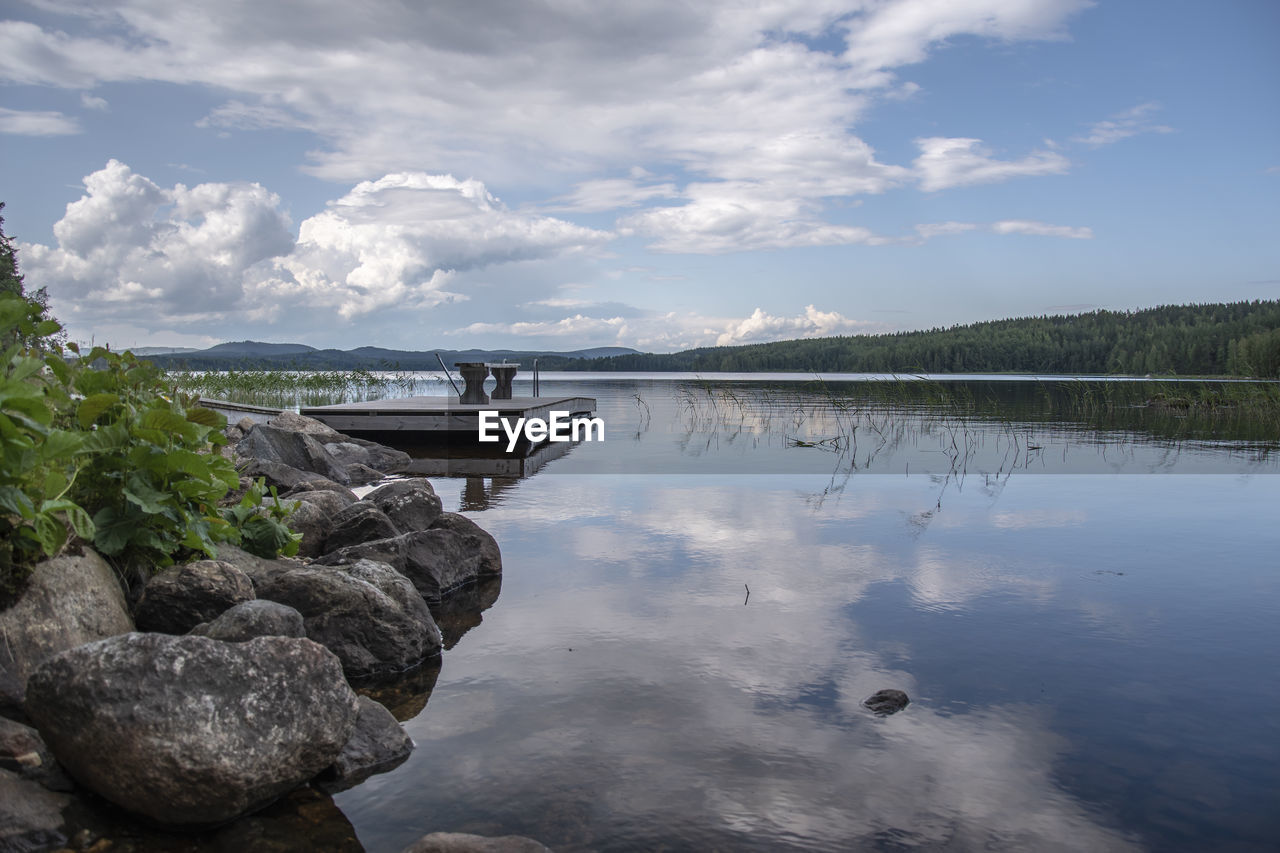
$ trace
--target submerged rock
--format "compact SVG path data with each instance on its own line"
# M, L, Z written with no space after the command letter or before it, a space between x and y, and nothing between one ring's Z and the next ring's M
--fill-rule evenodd
M146 585L134 613L138 629L173 634L185 634L197 625L211 620L235 605L255 599L253 582L242 570L227 562L216 560L202 560L195 562L171 567L152 577Z
M408 758L414 747L412 740L389 710L376 701L364 696L358 696L359 710L353 733L333 764L322 773L313 784L325 792L332 794L354 787L374 775L394 769Z
M369 697L388 709L398 722L405 722L418 716L425 708L437 682L442 666L442 657L436 654L407 672L380 678L358 681L352 686L359 695Z
M863 701L863 705L880 717L887 716L898 712L906 708L910 701L908 696L905 692L895 689L883 689L878 691L870 697Z
M12 606L0 612L0 715L23 721L22 705L29 673L50 656L85 643L132 631L134 627L121 586L112 568L96 553L87 549L81 555L66 554L37 564L24 591Z
M45 661L29 678L26 710L55 756L78 782L119 806L164 824L196 828L219 824L262 807L310 779L333 762L350 737L357 715L357 700L343 677L339 660L320 645L305 639L266 637L243 643L227 643L197 636L132 633L77 647Z
M550 849L531 839L520 836L489 837L458 833L440 833L426 835L404 849L401 853L551 853Z

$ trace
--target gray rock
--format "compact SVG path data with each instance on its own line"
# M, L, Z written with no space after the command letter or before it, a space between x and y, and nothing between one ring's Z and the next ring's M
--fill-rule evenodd
M378 507L391 521L398 530L405 533L428 529L442 514L442 503L427 479L420 478L394 480L379 487L365 496L364 500Z
M346 466L345 471L349 482L354 485L365 485L378 482L386 478L386 473L361 463L354 463Z
M386 564L362 560L348 567L312 567L291 570L265 580L258 588L260 597L289 605L302 613L308 638L325 645L338 656L348 677L359 678L406 670L440 649L441 636L424 601L405 577Z
M550 849L531 839L519 836L488 837L458 833L445 833L441 832L425 835L404 849L401 853L551 853Z
M360 501L333 516L331 529L326 540L326 546L329 551L348 546L397 536L401 533L390 520L376 505L364 501Z
M464 516L452 513L443 513L428 530L405 534L406 551L403 572L429 603L436 604L453 592L479 580L501 575L501 558L499 548L493 537Z
M23 778L36 782L50 790L63 792L74 791L74 785L62 769L36 730L19 722L0 717L0 768L17 773Z
M408 758L414 747L412 740L389 710L375 700L359 695L359 709L354 731L332 766L324 771L313 784L331 795L352 788L374 775L394 769Z
M24 591L13 605L0 614L0 715L24 721L22 706L27 677L39 664L52 655L88 642L132 631L134 627L120 583L111 567L95 552L85 549L81 555L66 554L37 564Z
M293 532L302 534L302 539L299 544L298 557L315 557L325 553L325 541L332 524L332 513L324 509L319 503L308 500L292 500L281 502L291 505L291 511L285 522ZM312 494L330 496L336 502L341 500L329 493L317 492Z
M250 458L239 461L236 467L241 475L254 479L262 478L268 486L274 486L281 493L298 489L308 482L327 481L330 479L321 474L296 468L283 463Z
M367 559L388 564L398 571L403 572L407 543L406 537L398 536L397 537L360 543L339 548L319 557L314 560L314 564L338 566L351 564L361 559Z
M224 612L211 622L196 626L190 633L226 642L243 642L263 636L306 637L303 617L296 609L278 602L256 599L235 606Z
M202 560L169 568L149 579L135 610L135 621L138 629L173 634L185 634L198 624L212 620L229 608L255 598L254 585L247 574L230 563L217 560Z
M264 558L251 554L236 546L221 543L218 547L217 557L219 561L231 564L246 574L254 584L256 590L264 580L306 565L303 561L289 557Z
M286 410L275 416L269 421L270 425L276 428L293 432L298 432L314 436L324 442L342 439L341 434L321 421L309 417L303 416L296 412Z
M878 691L864 701L862 704L878 716L883 717L896 713L906 708L910 701L908 696L905 692L895 689L883 689Z
M351 490L343 486L325 480L307 483L281 496L282 500L304 500L317 505L331 516L335 515L353 504L358 500Z
M62 812L73 802L67 794L52 792L10 770L0 769L0 851L22 853L27 851L50 850L65 846L69 840Z
M192 828L216 825L266 805L331 765L354 728L358 703L342 675L339 661L324 648L306 639L263 637L244 643L225 643L203 637L132 633L81 646L45 661L29 678L26 709L56 757L80 783L119 806L165 824Z
M235 447L238 456L263 462L282 464L301 471L313 472L339 483L346 483L345 465L326 450L323 444L315 436L263 424L256 424Z

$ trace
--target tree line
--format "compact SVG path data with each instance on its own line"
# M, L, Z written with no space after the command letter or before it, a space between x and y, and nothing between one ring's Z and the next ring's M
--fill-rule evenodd
M1162 306L1136 311L1098 311L1076 315L1036 316L881 335L840 336L727 347L700 348L669 354L637 354L576 361L559 369L593 371L785 372L914 373L990 372L1280 377L1280 300Z

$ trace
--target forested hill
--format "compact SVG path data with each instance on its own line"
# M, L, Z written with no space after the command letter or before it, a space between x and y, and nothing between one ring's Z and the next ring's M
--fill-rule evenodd
M1031 317L987 322L949 328L871 336L847 336L794 340L743 346L703 348L668 354L637 354L577 361L560 369L592 371L744 371L863 372L995 372L1186 375L1280 376L1280 300L1168 306L1130 312L1098 311L1086 314Z

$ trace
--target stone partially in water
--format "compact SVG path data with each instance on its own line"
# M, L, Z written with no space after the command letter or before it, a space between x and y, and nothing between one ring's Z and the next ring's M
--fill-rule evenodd
M878 716L883 717L896 713L906 708L910 701L908 696L905 692L895 689L883 689L878 691L866 700L862 704Z
M489 837L459 833L438 832L423 836L400 853L550 853L549 848L529 838L518 836Z
M332 764L354 730L358 705L335 656L311 640L266 636L243 643L226 643L202 637L133 632L78 647L47 660L29 677L26 709L51 751L78 782L115 804L164 824L197 828L216 825L269 804Z

